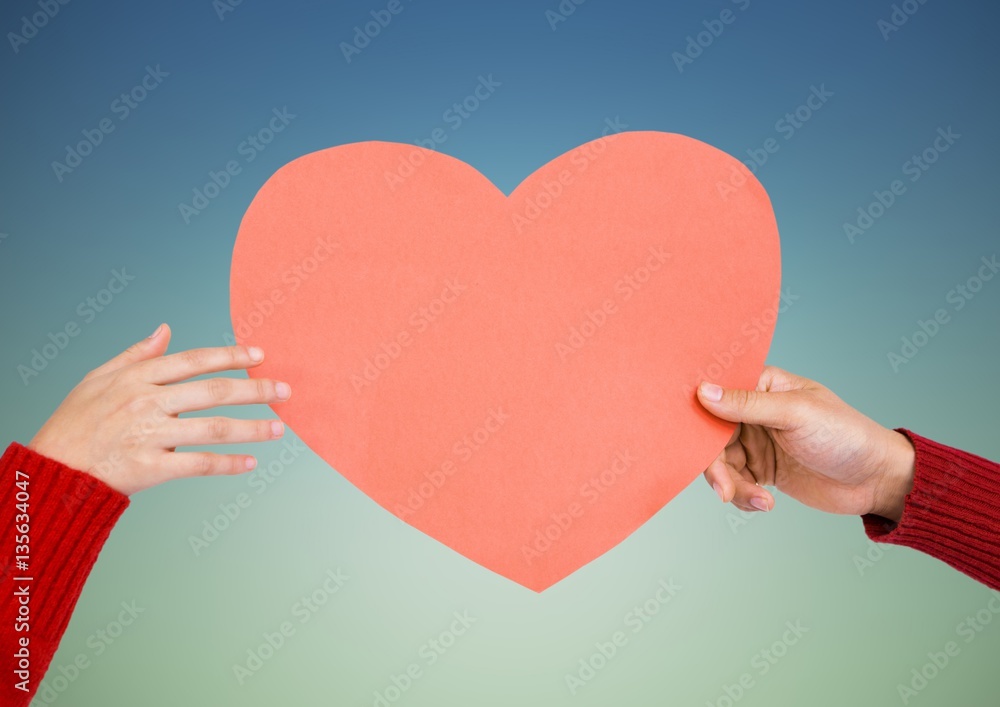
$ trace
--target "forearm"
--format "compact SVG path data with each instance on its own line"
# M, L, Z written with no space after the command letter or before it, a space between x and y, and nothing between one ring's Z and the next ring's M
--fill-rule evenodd
M13 707L28 704L55 653L88 575L108 535L129 502L126 497L95 478L13 443L0 459L0 527L2 531L0 621L0 674L4 675L0 693L0 703ZM27 672L17 673L24 665Z
M904 494L899 522L892 519L894 503L886 501L884 515L863 515L865 531L872 540L911 547L943 561L962 572L994 589L1000 589L1000 464L929 440L904 429L899 429L912 443L914 451L912 482ZM896 489L906 489L905 480L897 483Z
M913 488L916 462L916 450L908 435L900 430L886 430L886 438L885 469L877 476L878 482L875 493L875 502L870 513L897 523L901 520L907 497Z

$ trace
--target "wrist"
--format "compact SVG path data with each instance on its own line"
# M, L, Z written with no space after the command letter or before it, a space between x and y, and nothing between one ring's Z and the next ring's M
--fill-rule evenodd
M906 496L912 491L915 469L915 450L909 439L903 434L894 430L886 430L885 457L882 468L877 474L873 505L869 513L883 517L898 523L902 518Z
M44 427L24 446L37 454L70 467L79 470L83 470L66 460L66 456L57 444L51 444L45 433Z

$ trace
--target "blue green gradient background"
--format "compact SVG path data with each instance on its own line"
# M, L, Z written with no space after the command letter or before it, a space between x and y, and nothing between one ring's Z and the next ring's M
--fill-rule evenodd
M876 23L892 14L891 3L701 2L587 1L553 29L544 14L558 2L410 2L350 63L339 48L384 2L244 2L220 18L209 0L182 3L70 2L18 51L0 46L5 95L2 134L0 421L6 438L26 442L83 374L167 320L175 331L172 350L223 344L229 332L228 263L240 218L258 188L278 167L299 155L340 143L372 139L413 142L445 127L443 151L475 166L507 192L542 163L601 134L609 118L634 129L686 133L741 157L773 136L781 147L757 172L772 198L782 235L784 286L800 299L780 317L769 362L819 380L874 418L994 459L1000 458L997 423L1000 278L987 284L908 364L895 373L886 358L963 283L997 250L998 8L987 2L930 0L885 41ZM755 680L738 705L901 705L897 687L949 640L958 640L961 652L910 705L995 705L1000 616L969 644L956 635L957 624L988 604L991 592L936 560L896 547L861 572L855 560L871 550L858 518L824 516L780 495L773 513L748 519L723 506L700 479L619 547L539 596L497 577L396 520L307 451L258 496L245 477L182 480L136 495L94 568L45 684L82 652L92 664L60 692L54 705L367 705L414 661L424 672L394 705L726 705L724 688L749 671ZM171 75L70 174L58 182L50 164L110 112L108 105L158 63ZM949 126L962 137L854 244L842 226L901 174L902 165ZM338 566L351 580L242 686L232 670ZM297 117L187 226L177 211L270 117L283 106ZM26 386L16 371L106 283L112 268L124 268L136 279ZM188 539L241 492L254 502L198 557ZM573 696L564 679L618 629L629 642ZM431 667L419 656L419 647L448 628L454 611L467 611L477 622ZM681 73L671 57L727 7L736 19ZM632 634L624 617L654 594L661 578L683 587L640 632ZM442 115L473 90L481 73L503 84L456 130ZM821 84L834 96L787 140L774 125ZM762 676L753 658L781 637L787 621L799 621L809 632ZM94 637L132 600L147 611L99 656ZM0 29L15 33L38 5L18 0L0 10ZM262 467L279 464L280 442L254 449ZM232 415L272 415L265 408Z

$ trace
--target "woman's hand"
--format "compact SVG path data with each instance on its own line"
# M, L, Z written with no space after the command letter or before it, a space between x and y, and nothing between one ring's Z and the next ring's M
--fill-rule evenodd
M773 509L774 497L762 486L773 486L809 506L831 513L862 515L872 513L899 522L907 495L913 486L914 449L906 437L871 420L839 399L833 392L815 382L769 366L763 371L755 391L727 390L705 382L698 389L698 399L709 412L723 419L740 423L726 448L703 474L721 498L746 511Z
M286 383L262 379L239 379L224 377L184 382L202 374L251 368L263 361L263 352L257 348L235 347L194 349L165 356L172 332L164 323L150 336L89 373L71 392L27 446L38 453L95 476L127 496L171 479L193 476L240 473L253 469L257 461L250 455L174 451L178 447L256 442L278 439L284 434L283 424L276 420L243 420L224 417L178 418L178 414L228 405L261 404L287 400L292 392Z

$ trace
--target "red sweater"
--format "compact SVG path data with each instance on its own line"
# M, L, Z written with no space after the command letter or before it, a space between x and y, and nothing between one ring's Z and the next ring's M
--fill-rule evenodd
M90 570L110 532L130 500L97 479L12 443L0 460L0 519L3 536L0 557L0 653L3 667L0 705L25 707L35 693L64 632ZM915 480L899 525L877 516L863 516L864 527L871 540L908 546L933 556L994 589L1000 589L1000 464L931 441L901 428L916 448ZM16 566L17 556L26 556L27 569Z

